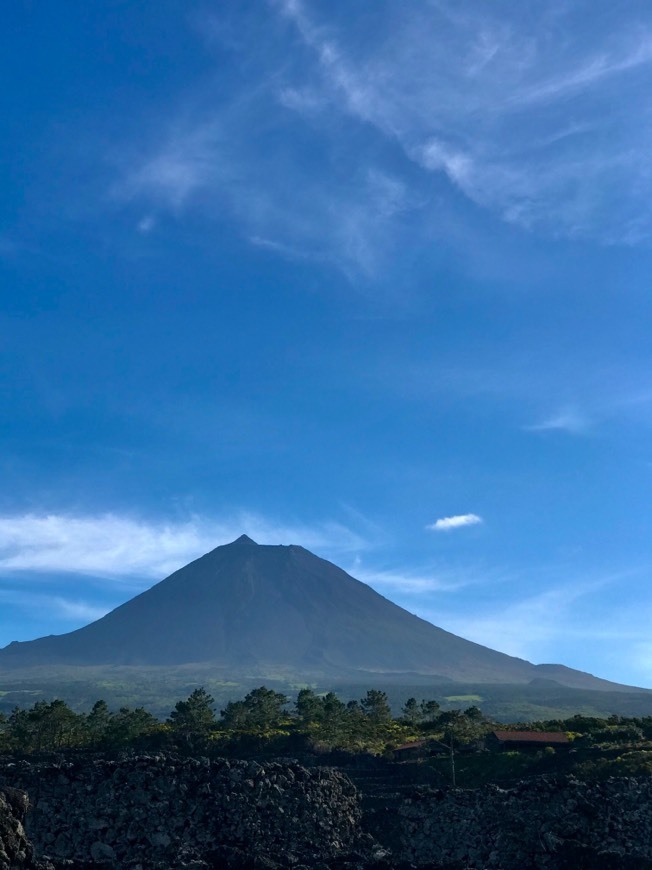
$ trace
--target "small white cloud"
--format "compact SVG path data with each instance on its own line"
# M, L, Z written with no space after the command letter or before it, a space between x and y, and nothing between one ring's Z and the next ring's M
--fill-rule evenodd
M484 520L479 516L470 512L469 514L457 515L437 519L433 524L429 524L426 528L438 532L451 530L468 526L481 524Z

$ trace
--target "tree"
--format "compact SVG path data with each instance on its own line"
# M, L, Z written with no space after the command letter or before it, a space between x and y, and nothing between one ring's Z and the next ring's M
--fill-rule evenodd
M216 724L215 714L213 709L214 699L203 687L193 691L186 701L178 701L168 720L174 733L180 736L183 742L190 746L195 746L205 740Z
M455 759L455 749L462 745L470 743L486 733L488 724L478 707L472 707L463 712L458 709L447 711L440 714L438 722L443 732L443 743L449 751L452 785L456 786Z
M288 701L287 696L262 686L248 693L242 701L229 702L225 709L221 711L222 725L227 728L238 729L263 730L278 727L285 715L284 708Z
M297 717L303 725L306 725L320 721L323 717L324 709L324 699L315 694L313 690L309 688L304 688L299 691L295 704L295 710Z
M484 721L484 716L480 708L474 705L464 710L464 716L472 722L479 722Z
M326 744L335 745L342 741L349 715L346 705L333 692L329 692L321 699L321 708L314 732L315 736Z
M106 735L110 725L111 719L111 713L105 700L98 700L94 705L91 711L86 717L84 725L84 731L87 739L93 746L102 743Z
M239 730L247 728L247 709L243 700L228 702L225 708L220 711L222 727L233 730Z
M337 696L333 691L326 694L323 700L323 710L324 720L326 723L333 724L341 720L346 710L346 706Z
M402 719L405 724L413 726L419 724L422 720L422 712L415 698L413 697L409 697L402 709Z
M440 709L440 705L434 700L426 700L422 700L420 705L421 719L422 722L432 722L436 720L439 715Z
M441 713L439 717L439 725L442 729L446 742L452 741L457 746L467 744L477 739L487 731L487 722L478 707L473 707L463 712L457 709L452 710Z
M423 699L418 704L414 697L410 697L406 702L402 709L402 715L401 719L402 723L413 727L432 722L438 718L440 707L436 701Z
M114 749L126 747L136 744L151 736L160 726L158 720L142 707L132 709L123 706L116 715L112 716L104 738L107 745Z
M386 693L378 690L371 689L367 691L366 695L360 702L360 706L367 717L376 725L385 724L391 722L391 710Z
M62 700L57 699L51 702L38 701L28 710L13 709L8 721L9 742L17 749L28 752L35 751L50 751L78 745L81 738L83 717L77 714Z

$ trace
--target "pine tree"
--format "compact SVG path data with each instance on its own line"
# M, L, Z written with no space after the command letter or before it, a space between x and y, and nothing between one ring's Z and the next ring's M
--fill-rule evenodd
M210 733L216 726L216 719L213 707L215 700L203 687L193 691L186 701L178 701L168 720L174 734L189 748L196 748L205 741Z

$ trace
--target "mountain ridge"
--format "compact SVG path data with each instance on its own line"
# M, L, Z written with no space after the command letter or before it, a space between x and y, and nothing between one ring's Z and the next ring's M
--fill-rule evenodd
M451 634L402 608L334 564L297 545L264 545L244 536L210 551L95 621L75 631L11 644L0 650L0 670L47 665L101 665L172 666L209 663L233 673L249 669L272 672L289 668L308 677L340 679L411 676L461 682L525 683L546 677L568 687L629 691L634 689L556 664L536 665Z

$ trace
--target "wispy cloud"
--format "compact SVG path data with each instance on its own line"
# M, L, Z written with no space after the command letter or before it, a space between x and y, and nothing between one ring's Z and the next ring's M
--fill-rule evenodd
M420 606L428 606L428 602L438 600L432 593L446 593L449 602L455 599L455 593L460 593L473 587L477 589L488 586L495 590L515 582L513 573L487 564L466 562L456 566L444 561L438 563L409 567L405 566L368 564L366 559L361 555L357 555L346 569L348 573L405 607L412 608L418 599Z
M243 236L285 258L307 257L333 264L352 276L377 276L390 251L431 242L449 232L444 198L445 180L462 196L506 221L548 235L593 238L605 243L643 244L652 238L652 163L648 145L652 132L652 99L643 79L652 65L652 26L599 3L589 30L579 4L526 4L527 12L508 4L466 3L463 12L444 1L413 6L382 4L370 36L366 16L341 15L336 7L299 0L270 0L255 17L225 11L218 20L208 14L202 31L228 37L232 87L213 88L202 81L166 109L137 142L125 144L114 198L151 211L166 210L181 218L191 208L218 223L226 215L240 225ZM259 41L261 27L275 32L272 48L251 59L250 45ZM246 76L238 65L246 57Z
M512 105L522 105L553 101L596 86L606 79L652 63L652 36L648 33L638 38L636 34L623 48L603 52L581 60L577 66L573 66L560 76L553 76L525 89L510 101Z
M477 605L467 601L456 613L440 608L435 612L422 607L419 614L446 629L483 645L538 663L563 663L581 669L581 643L590 643L595 651L597 645L604 644L604 659L599 676L609 676L609 669L625 674L633 672L631 661L635 649L640 653L636 678L643 682L652 683L652 675L647 658L650 614L647 605L634 607L621 600L617 611L605 604L598 605L600 591L619 588L623 583L634 589L639 583L647 585L648 568L642 567L585 577L569 576L563 581L534 594L515 594L492 605ZM527 586L523 576L518 583ZM626 682L625 677L611 676ZM540 582L547 583L542 576Z
M533 596L518 599L482 613L470 612L466 614L445 615L440 611L437 615L443 627L466 638L509 654L538 662L546 660L548 650L552 648L561 631L570 629L569 611L573 604L587 592L583 585L573 585L562 588L555 588Z
M479 349L477 360L466 363L435 349L431 360L403 360L398 362L380 357L362 373L367 387L385 395L389 389L402 401L423 403L464 401L475 405L480 411L501 409L505 424L527 433L557 433L575 436L588 436L606 426L625 424L649 427L652 423L652 393L649 388L652 376L643 354L639 354L634 366L605 352L603 360L597 365L592 354L580 351L568 356L551 347L543 351L510 353L507 348L498 364L494 352L484 353Z
M245 533L261 544L296 543L327 555L362 550L368 545L363 537L340 523L326 522L312 526L277 522L249 513L242 513L227 520L213 520L195 517L185 521L169 522L146 521L118 515L78 516L59 514L40 515L30 514L0 517L0 572L4 574L22 572L80 574L112 579L129 578L161 578L208 551Z
M69 619L72 621L86 623L97 620L109 612L110 608L91 604L82 600L72 600L60 597L51 598L51 606L57 610L62 618Z
M473 513L459 515L455 515L438 519L433 523L426 526L427 529L439 532L447 532L456 529L476 525L483 523L483 519L479 516Z
M110 159L119 166L118 177L109 194L118 205L130 204L147 209L147 217L138 224L140 231L149 232L159 211L169 211L179 220L192 210L217 223L228 216L251 242L290 259L308 258L335 265L350 275L365 276L374 274L386 251L396 243L395 234L404 214L422 208L423 196L412 189L388 167L371 158L358 159L355 150L341 148L336 131L329 126L313 130L302 121L298 130L296 117L309 109L310 97L300 89L279 86L276 65L284 67L284 58L276 57L260 69L259 78L234 91L229 97L181 100L140 142L128 143ZM283 138L283 148L266 146L269 139ZM329 156L333 148L342 150L341 159L333 162Z
M349 570L350 574L383 594L394 593L401 595L422 595L434 592L451 592L462 588L469 584L463 580L456 581L440 576L435 572L431 573L421 573L384 570L376 571L361 567L354 566Z
M15 588L0 589L0 601L7 605L11 605L32 614L36 611L41 614L47 614L49 619L56 617L62 620L82 624L98 619L108 613L111 607L91 603L79 598L71 598L61 595L52 595L40 589L30 589L29 593Z
M189 208L199 210L207 218L218 221L227 214L237 222L251 242L290 259L307 258L333 264L351 273L369 275L375 273L383 249L393 245L393 225L402 213L419 207L421 200L390 172L372 165L352 167L343 166L341 171L325 180L321 174L307 175L299 171L300 157L293 161L291 141L284 155L259 150L245 137L255 108L241 106L238 113L231 113L217 123L200 114L183 128L173 130L166 139L124 175L112 192L118 202L146 203L150 209L166 209L181 217ZM154 226L150 217L144 227L138 224L142 232ZM259 107L260 114L269 112L269 108Z
M149 198L153 201L178 211L184 207L193 195L213 184L218 184L224 173L222 154L225 150L221 126L216 120L203 118L172 125L166 132L162 142L157 143L152 152L127 169L123 177L113 190L113 195L119 199Z
M555 431L560 431L575 435L584 434L591 427L592 423L588 416L574 409L567 409L546 418L539 422L524 427L526 431L538 432Z
M430 4L405 15L386 15L392 39L365 40L354 26L338 29L327 16L318 17L312 3L280 2L282 13L293 21L306 45L313 50L323 79L323 106L335 106L369 124L400 145L409 158L431 172L441 172L473 202L498 212L505 220L558 235L591 236L607 241L639 242L652 234L652 210L650 206L649 112L640 105L641 84L633 78L652 64L652 29L600 10L589 35L579 10L555 4L555 8L528 5L527 16L512 8L490 8L476 1L466 5L462 15L445 3ZM309 97L295 85L291 105L298 112L313 111L319 102L312 84ZM566 38L557 38L561 26Z

